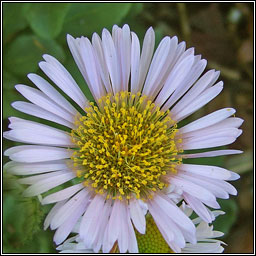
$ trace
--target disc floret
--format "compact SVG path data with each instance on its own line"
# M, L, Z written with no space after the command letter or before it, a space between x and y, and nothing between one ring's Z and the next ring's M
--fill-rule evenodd
M96 193L105 194L107 198L117 199L130 198L134 196L137 198L147 199L152 198L152 192L163 189L167 184L164 178L168 173L176 171L176 165L179 163L175 157L179 151L176 145L181 141L175 140L175 136L177 132L177 126L171 118L168 111L164 112L145 96L141 96L140 93L134 94L126 91L115 94L115 96L109 95L103 97L98 100L97 105L90 102L90 107L86 108L87 115L78 117L75 123L77 127L71 131L72 140L77 146L72 156L74 168L76 172L77 177L84 179L83 184L93 189Z

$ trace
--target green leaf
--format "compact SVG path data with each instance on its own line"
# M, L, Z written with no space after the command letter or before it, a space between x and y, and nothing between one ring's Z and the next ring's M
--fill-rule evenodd
M37 122L41 122L40 119L40 118L28 115L17 110L12 107L11 104L12 103L16 101L24 101L25 99L18 91L13 88L14 89L7 89L3 88L3 119L5 119L12 116L18 116L19 118L23 118L29 120Z
M49 230L46 231L42 230L42 226L43 216L50 211L51 205L42 206L36 197L30 198L24 198L21 194L24 190L26 186L18 183L17 178L4 170L3 179L3 230L4 234L3 239L3 249L4 253L56 253L55 247L53 243L53 233Z
M3 220L4 224L3 231L5 235L4 243L9 244L13 244L13 247L20 247L26 242L32 239L35 234L40 230L41 223L43 215L43 211L41 210L41 206L37 198L25 198L21 196L21 191L23 191L23 186L19 185L15 177L5 172L4 173L4 178L3 182L4 186L4 195Z
M3 89L3 117L4 119L15 115L20 113L12 107L11 104L12 102L20 100L24 100L24 99L18 92L13 89L11 90Z
M4 43L6 43L13 34L27 27L27 22L25 18L23 16L22 10L23 12L24 3L3 3L3 33Z
M70 7L68 14L67 12L66 18L64 23L62 36L63 38L66 34L70 34L76 37L84 35L89 36L94 32L101 33L103 28L111 29L114 24L119 24L122 20L128 13L132 5L131 3L73 3Z
M226 162L226 168L239 174L254 170L253 169L253 152L248 150L249 151L245 151L243 154L239 155L237 155L230 157Z
M129 17L127 18L133 18L141 13L143 9L143 3L133 3L127 16Z
M26 5L26 18L32 30L39 36L46 39L52 39L58 36L62 29L65 17L69 8L70 4L68 3L30 3Z
M14 86L18 83L18 79L12 74L6 70L3 70L3 89L8 90L13 90Z
M42 58L42 54L46 53L51 54L61 61L64 61L65 55L62 49L55 41L42 39L36 36L30 35L22 35L12 42L12 44L8 47L4 56L4 67L9 71L16 75L25 76L27 73L34 72L38 69L38 63Z
M228 234L231 228L235 222L238 216L238 207L236 202L234 199L222 200L224 199L219 199L218 201L221 207L221 210L227 213L216 218L217 219L213 222L214 230L220 231L224 233L226 235Z

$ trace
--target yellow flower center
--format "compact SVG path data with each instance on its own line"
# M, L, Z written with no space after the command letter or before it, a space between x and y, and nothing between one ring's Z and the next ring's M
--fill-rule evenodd
M93 189L96 193L105 194L107 198L117 199L136 197L144 200L152 198L152 192L163 189L167 184L164 178L169 172L176 172L176 165L180 163L175 157L179 151L176 146L181 140L175 140L175 135L177 132L177 126L171 118L168 111L163 112L145 96L141 96L140 93L134 94L126 91L118 93L114 96L110 94L99 99L97 105L90 103L90 107L86 108L87 115L78 117L75 123L77 128L71 131L72 140L77 146L72 156L74 168L78 177L84 180L84 185Z

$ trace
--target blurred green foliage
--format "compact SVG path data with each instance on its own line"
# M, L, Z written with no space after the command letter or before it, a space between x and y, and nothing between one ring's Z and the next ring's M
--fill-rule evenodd
M227 105L240 109L237 114L246 120L244 128L245 136L236 144L237 148L242 148L246 150L246 157L240 156L227 157L191 159L190 163L227 166L232 170L246 174L252 170L252 150L250 118L252 118L252 90L250 86L253 78L252 73L252 7L247 4L228 4L190 3L186 4L166 3L26 3L9 3L3 3L3 127L7 130L8 116L17 116L32 120L40 120L21 113L13 109L10 104L15 101L25 99L13 88L15 84L22 83L33 86L26 76L31 72L42 74L38 67L43 54L50 54L57 58L71 73L89 100L93 100L92 96L71 55L66 43L66 35L91 37L93 32L101 33L103 28L111 29L114 24L122 25L126 23L137 33L141 43L147 27L153 26L156 33L156 45L164 35L178 35L179 41L186 40L187 47L196 46L196 53L202 53L204 58L208 59L208 68L214 68L220 70L227 89L215 103L197 112L192 119L222 107ZM42 230L42 224L49 207L41 206L37 198L25 198L21 196L24 187L19 184L16 178L4 172L3 215L3 245L5 253L56 253L52 240L53 232ZM244 216L242 203L238 205L237 200L218 200L226 214L218 218L214 225L216 230L226 232L226 237L234 232L229 233L236 220ZM4 140L3 150L19 143ZM241 183L240 188L242 194L244 188ZM250 174L247 179L251 179Z

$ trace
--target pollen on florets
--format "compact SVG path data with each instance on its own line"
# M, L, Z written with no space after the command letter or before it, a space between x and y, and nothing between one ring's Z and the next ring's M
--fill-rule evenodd
M176 145L175 136L177 132L177 126L171 118L168 111L164 112L145 96L141 96L140 93L135 94L125 91L112 95L108 95L99 99L97 106L93 103L85 110L87 114L76 118L75 124L77 128L71 131L72 140L77 146L71 158L76 172L77 177L84 179L84 185L93 189L96 193L105 194L107 198L117 199L121 200L125 198L129 199L132 197L141 198L144 200L152 198L152 192L164 189L167 185L164 176L168 173L176 171L176 165L179 164L175 157L179 151Z

